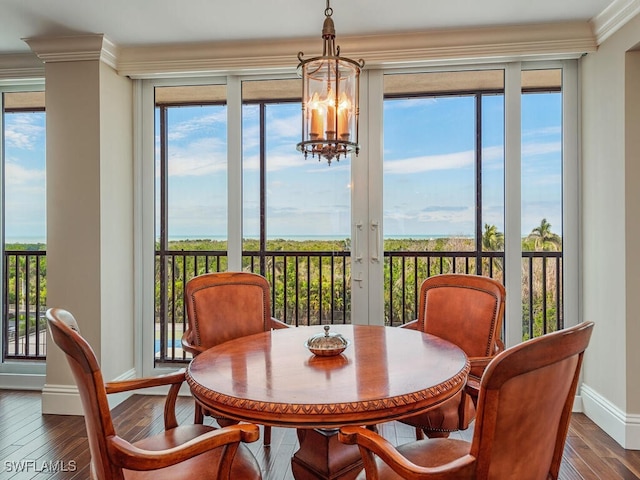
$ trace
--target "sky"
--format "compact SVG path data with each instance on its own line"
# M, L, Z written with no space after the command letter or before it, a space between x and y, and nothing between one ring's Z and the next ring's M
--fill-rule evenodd
M386 100L384 104L383 213L384 237L472 236L474 232L475 192L475 109L473 97ZM295 149L301 135L300 104L269 104L266 110L267 197L267 238L348 237L351 223L351 164L366 161L364 154L327 165L325 160L307 159ZM222 106L173 108L169 115L169 234L171 238L225 238L227 226L226 108ZM546 217L554 232L561 235L561 93L524 95L522 101L522 234L526 235ZM7 241L43 241L46 233L44 152L45 144L45 113L5 114L4 121L6 201L5 236ZM504 120L503 96L485 96L482 103L482 220L504 232ZM259 113L256 104L243 107L243 228L245 237L257 238L259 234Z
M383 221L385 238L402 237L468 236L474 235L475 195L475 100L468 96L430 99L388 100L384 104ZM266 221L268 238L330 237L345 238L349 236L351 217L351 165L366 160L363 155L333 163L305 157L294 148L301 138L300 104L267 104L266 113ZM181 133L169 136L170 188L169 236L175 238L187 237L196 238L225 234L227 218L225 107L176 108L169 116L170 131ZM561 95L556 93L525 95L523 99L522 234L526 235L546 217L555 233L561 234ZM483 221L504 231L504 108L502 96L485 96L482 106L483 117L482 182ZM243 237L259 238L259 110L255 104L243 108Z
M45 142L45 112L4 114L4 140L5 162L4 168L5 188L5 237L7 241L44 242L46 235Z

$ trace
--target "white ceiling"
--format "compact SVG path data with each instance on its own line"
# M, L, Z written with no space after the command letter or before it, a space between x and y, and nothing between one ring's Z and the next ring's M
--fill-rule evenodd
M277 39L320 36L326 4L324 0L182 0L0 0L0 54L30 52L29 48L22 38L94 33L102 33L119 46L133 46L235 40ZM331 0L338 44L341 36L364 35L439 29L556 22L561 21L592 21L601 14L612 4L627 4L636 0L392 0Z

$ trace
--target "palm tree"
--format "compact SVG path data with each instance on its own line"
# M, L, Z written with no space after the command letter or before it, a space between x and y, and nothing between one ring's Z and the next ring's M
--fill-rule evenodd
M482 238L482 243L483 251L488 252L499 252L504 251L504 233L500 232L495 225L490 225L485 223ZM490 261L493 269L499 272L503 269L503 262L497 258L492 258Z
M504 250L504 234L498 230L495 225L490 225L485 223L484 228L484 232L482 236L482 243L484 251L500 251Z
M533 241L534 249L537 251L541 250L544 251L556 251L561 250L562 242L561 237L551 231L551 224L544 217L539 226L535 227L527 237L527 240Z

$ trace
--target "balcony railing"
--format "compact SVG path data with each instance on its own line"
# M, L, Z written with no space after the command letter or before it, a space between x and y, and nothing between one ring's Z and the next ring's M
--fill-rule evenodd
M291 325L307 325L351 323L351 259L349 251L316 252L304 251L276 251L263 254L256 252L243 252L243 270L264 274L271 284L272 315ZM46 355L46 326L43 316L46 306L46 251L5 251L3 282L3 355L5 359L26 360L44 360ZM384 299L385 325L401 325L416 318L419 286L425 278L442 273L465 273L486 275L504 282L504 256L502 252L484 252L480 255L472 251L444 252L384 252L385 295ZM187 321L183 305L183 288L186 281L201 273L227 270L227 251L181 251L159 252L156 257L155 323L156 362L183 362L189 358L180 348L180 340ZM522 252L522 336L526 339L563 328L562 252Z
M262 254L255 252L243 252L243 270L264 274L271 284L272 315L291 325L307 325L351 323L351 259L349 251L316 252L302 251L275 251ZM385 325L397 326L417 318L418 287L426 277L443 273L461 273L486 275L504 282L504 252L484 252L480 255L472 251L450 252L384 252L385 295ZM160 362L182 362L190 357L179 348L179 341L187 322L186 313L183 307L183 286L191 277L207 272L226 270L226 251L166 251L157 255L156 270L159 274L156 304L156 360ZM523 339L534 337L563 327L562 308L562 252L523 252L522 273L522 305Z
M44 316L44 312L46 308L46 251L4 251L3 294L3 358L17 360L44 360L46 356L46 322Z

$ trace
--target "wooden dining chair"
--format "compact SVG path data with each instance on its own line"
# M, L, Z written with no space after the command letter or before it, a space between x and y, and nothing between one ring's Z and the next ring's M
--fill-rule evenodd
M195 356L204 351L223 342L244 336L280 328L289 328L287 324L271 317L270 285L263 276L248 272L221 272L204 274L191 278L185 286L185 303L188 319L188 325L182 337L182 348ZM221 426L237 423L236 421L218 416L204 410L196 402L195 423L202 423L204 414L214 417ZM264 425L263 446L269 446L271 439L271 428Z
M522 480L556 480L558 476L585 349L588 345L594 324L589 322L524 342L497 355L488 366L481 380L475 427L471 443L456 439L425 439L402 445L396 448L381 436L363 427L342 427L339 433L339 441L348 444L357 444L361 451L365 469L358 479L459 480L517 479Z
M428 437L448 437L451 431L466 429L474 418L480 379L487 365L495 355L505 348L500 339L504 313L506 295L504 286L498 281L488 277L463 274L445 274L427 278L420 287L418 318L402 327L414 329L440 337L460 347L469 357L471 368L467 384L464 390L433 410L400 421L416 427L416 438L421 439L425 433Z
M224 480L249 479L261 479L261 469L254 456L242 442L253 442L259 438L259 427L251 424L235 425L219 429L199 424L178 426L175 411L177 395L185 376L184 371L153 378L145 378L108 383L104 383L100 367L91 346L80 334L76 320L70 312L56 307L45 312L50 332L54 341L65 353L79 391L83 409L91 459L91 479L96 480L155 480L220 479ZM159 386L170 386L165 405L164 416L165 432L130 443L116 434L107 399L108 394Z

